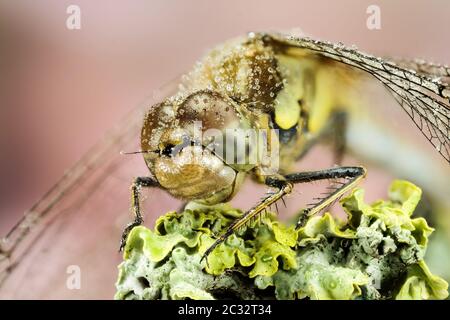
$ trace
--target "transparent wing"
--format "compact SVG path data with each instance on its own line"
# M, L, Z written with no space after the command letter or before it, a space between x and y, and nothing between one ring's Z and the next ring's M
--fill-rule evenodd
M112 298L114 291L113 284L118 274L115 266L119 263L118 244L123 227L131 220L129 208L129 187L133 177L150 175L141 155L127 156L119 154L122 150L135 151L140 149L140 131L144 113L150 107L174 91L178 82L177 78L158 91L141 106L132 111L121 123L114 128L73 167L62 178L40 201L32 207L0 243L0 298L107 298ZM151 203L152 214L157 214L168 210L166 203L176 204L166 193L152 189L147 203L156 197L159 201ZM71 288L68 277L79 269L81 277L81 289Z
M399 58L387 58L398 65L399 67L414 71L425 76L432 78L439 78L438 80L442 82L446 83L447 86L450 85L450 67L444 65L428 62L421 59L415 59L411 60Z
M428 140L445 159L450 163L450 67L418 61L399 61L398 64L363 53L353 48L349 48L340 43L336 44L305 38L299 38L291 36L273 35L265 35L266 39L281 47L294 47L306 50L312 54L329 58L364 71L380 81L389 91Z

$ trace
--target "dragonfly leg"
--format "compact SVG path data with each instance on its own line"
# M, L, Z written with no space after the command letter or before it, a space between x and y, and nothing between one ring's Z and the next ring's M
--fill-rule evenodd
M321 211L332 204L355 186L366 176L366 170L364 167L356 166L354 167L339 167L316 171L304 172L290 174L285 176L286 180L295 184L298 183L306 183L319 180L330 179L346 179L344 183L339 183L337 187L332 189L332 190L327 196L320 199L315 203L301 212L297 224L297 228L301 227L309 217Z
M334 162L335 164L340 165L342 164L342 160L346 150L346 133L348 124L348 117L347 112L339 111L334 113L331 123L330 131L331 131L333 148Z
M223 242L238 229L247 223L260 214L269 207L280 199L287 194L291 193L293 188L293 184L287 181L281 177L282 178L273 178L269 185L278 189L278 191L272 194L270 194L259 202L259 203L246 212L240 217L233 221L233 222L228 228L205 252L202 257L202 260L207 258L210 253L219 245Z
M179 207L177 211L180 212L186 211L185 210L185 209L187 205L189 202L185 201L183 201Z
M362 167L337 167L318 171L296 173L287 175L283 177L273 176L266 178L265 185L278 188L277 192L268 196L232 223L225 232L207 249L203 255L202 260L206 258L216 247L222 243L240 227L244 225L280 199L285 195L291 193L294 184L301 183L305 183L319 180L345 178L349 180L342 184L326 197L304 211L296 227L300 227L303 222L303 217L308 217L315 214L328 206L358 183L366 174L366 169Z
M302 159L310 150L314 146L319 143L327 143L331 145L334 159L334 163L340 165L346 150L346 133L348 120L348 116L346 112L342 111L333 112L324 129L319 133L308 141L307 141L300 154L297 156L296 161Z
M125 246L128 234L133 228L142 224L143 222L143 218L140 209L140 191L142 187L160 187L159 183L154 179L149 177L138 177L134 179L134 180L131 186L131 193L132 209L134 216L134 220L126 226L122 233L119 251L122 251Z

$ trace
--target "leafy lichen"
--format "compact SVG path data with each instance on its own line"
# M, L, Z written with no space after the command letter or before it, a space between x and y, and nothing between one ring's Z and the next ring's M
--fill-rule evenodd
M123 261L119 267L116 299L209 299L228 298L251 299L271 298L282 299L306 298L315 299L444 299L448 296L447 283L430 272L423 259L432 229L423 218L411 218L421 196L421 190L410 182L396 180L389 189L389 201L380 200L370 205L364 202L364 191L356 188L351 195L341 200L341 204L348 215L347 222L337 220L328 213L310 218L303 227L297 230L292 226L287 226L276 220L275 215L268 215L241 229L216 248L208 257L208 263L201 262L202 254L241 212L228 206L206 207L188 206L183 213L170 212L157 220L154 232L142 226L133 229L128 238Z

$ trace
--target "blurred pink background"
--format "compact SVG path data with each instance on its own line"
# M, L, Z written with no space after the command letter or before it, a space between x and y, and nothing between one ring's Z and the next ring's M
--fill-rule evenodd
M375 54L424 58L438 62L450 63L450 44L446 35L450 27L450 2L445 0L421 1L332 1L173 1L33 1L29 0L15 1L0 0L0 104L0 235L4 234L25 210L41 197L73 163L83 155L106 131L159 87L184 72L209 48L225 39L251 31L289 30L296 27L317 38L354 44L365 51ZM67 30L65 23L68 16L65 10L71 3L81 7L81 30ZM381 7L381 30L366 29L367 8L371 3Z

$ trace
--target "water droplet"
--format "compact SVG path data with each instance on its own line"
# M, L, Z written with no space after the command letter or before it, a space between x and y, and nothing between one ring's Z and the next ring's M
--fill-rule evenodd
M344 48L344 44L342 42L338 42L338 43L333 44L333 49L340 49Z
M268 262L272 260L274 258L270 255L265 254L267 255L263 255L261 259L263 262Z
M435 77L431 79L432 82L436 84L440 84L441 82L441 78L439 77Z

